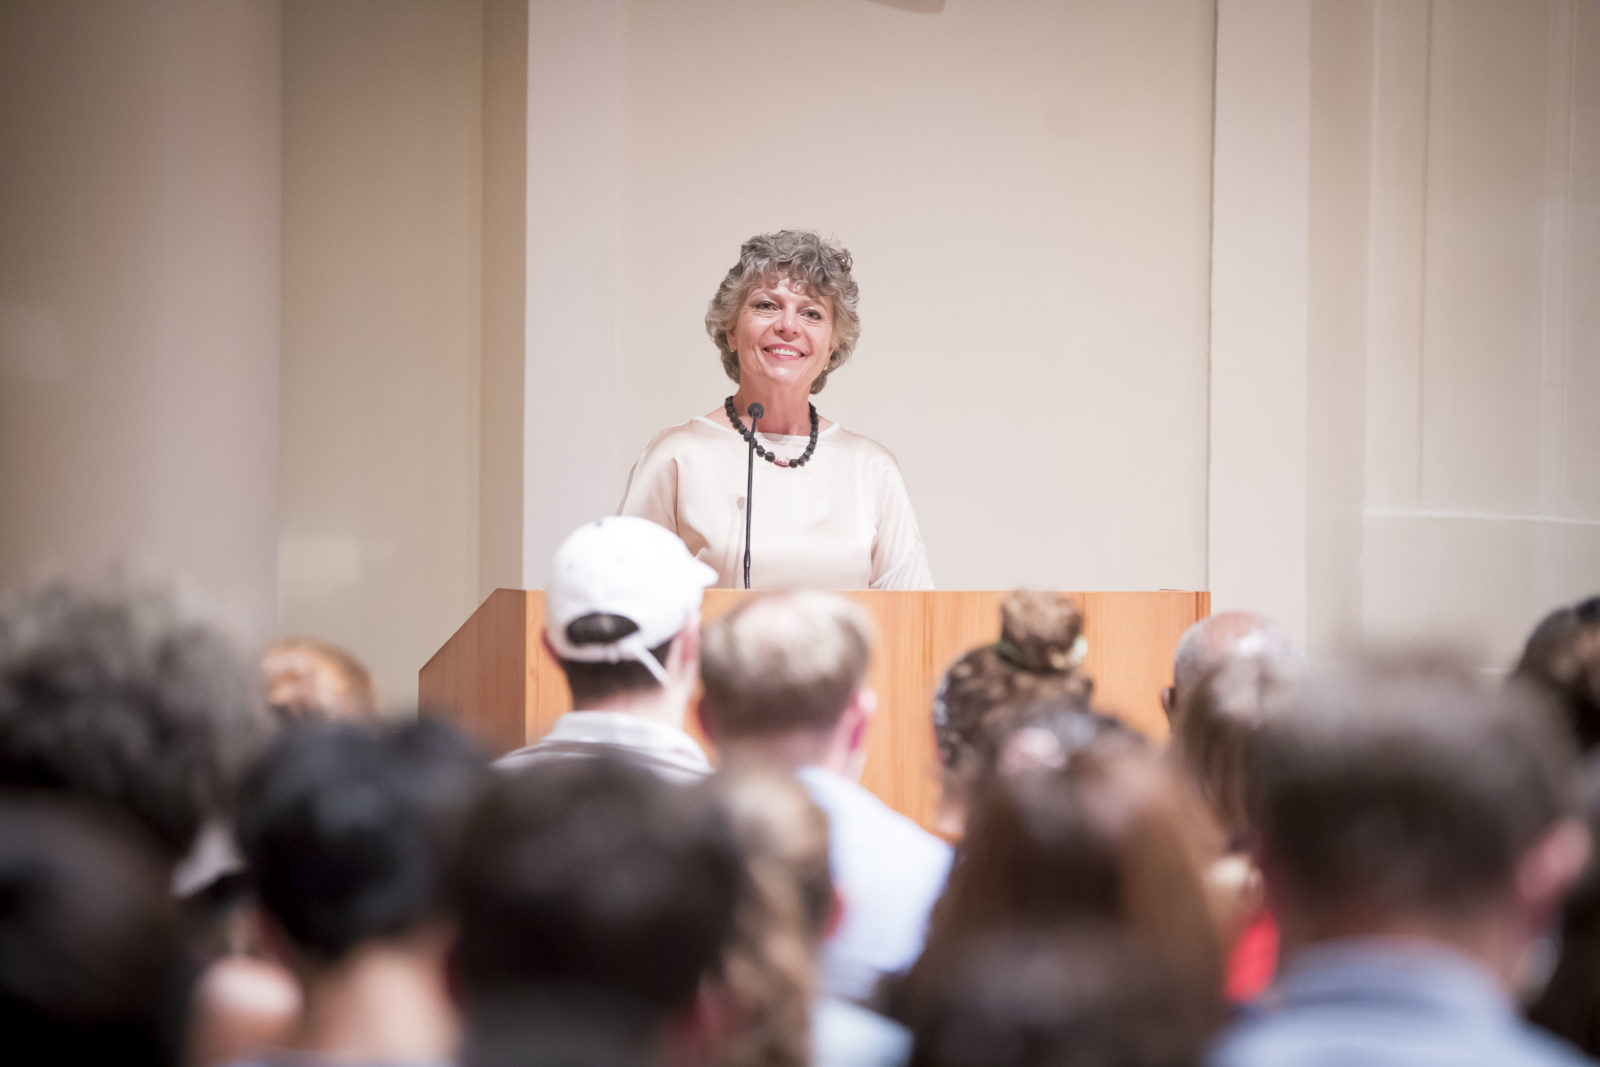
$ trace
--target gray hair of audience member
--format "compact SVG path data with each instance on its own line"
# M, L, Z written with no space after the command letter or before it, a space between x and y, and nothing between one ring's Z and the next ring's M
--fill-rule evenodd
M171 592L147 588L80 589L59 582L25 592L0 611L0 785L64 792L128 812L138 820L174 862L187 852L205 818L225 809L236 777L271 730L253 669L216 627L186 610Z
M1211 1025L1209 1005L1186 990L1150 949L1112 926L1087 925L1047 931L1009 928L957 942L923 961L927 982L898 1012L914 1033L909 1067L1101 1067L1193 1067L1200 1063Z
M735 738L832 729L866 680L874 642L873 622L863 608L839 595L815 592L791 592L745 600L729 612L703 625L701 639L702 715L717 736Z
M1176 718L1170 751L1206 803L1229 842L1237 844L1249 834L1250 827L1245 800L1244 772L1245 752L1255 733L1268 716L1282 713L1301 674L1282 658L1247 655L1225 661L1201 677L1198 683L1185 691L1181 712Z
M1274 662L1284 671L1298 670L1304 659L1284 628L1270 617L1252 612L1231 611L1212 615L1191 625L1181 637L1174 661L1173 685L1162 693L1162 702L1170 716L1180 713L1185 691L1197 683L1201 677L1229 659L1238 656L1253 656Z
M1574 748L1549 703L1527 687L1487 685L1466 663L1437 655L1365 660L1303 682L1283 714L1269 715L1259 724L1245 754L1245 796L1271 891L1313 916L1357 905L1378 913L1462 914L1483 907L1514 882L1520 861L1572 811Z
M160 1067L181 1062L193 974L183 938L179 908L170 891L166 859L149 848L135 825L75 801L17 794L0 799L0 1029L13 1062L114 1063L136 1067Z
M742 245L738 262L728 271L709 304L704 327L718 349L724 371L735 384L740 380L739 356L728 344L727 335L736 323L746 298L754 288L787 279L794 288L828 300L832 309L834 347L825 369L810 386L812 395L821 392L831 374L850 359L860 335L859 290L852 273L852 257L848 251L823 239L813 231L787 230L753 236Z

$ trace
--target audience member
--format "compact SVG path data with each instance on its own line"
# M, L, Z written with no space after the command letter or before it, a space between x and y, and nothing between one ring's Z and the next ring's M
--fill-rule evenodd
M559 662L568 682L574 709L561 717L543 740L502 757L498 765L509 768L566 756L623 752L672 780L691 781L710 773L710 764L697 742L682 728L698 676L699 614L704 589L715 581L715 571L693 558L676 535L645 519L620 515L583 525L556 550L546 601L545 647Z
M1202 884L1199 827L1188 805L1189 795L1157 755L1116 744L1106 751L1080 751L1060 769L1026 771L990 779L977 798L972 822L945 894L934 913L926 953L905 983L896 1005L917 997L929 964L948 946L969 937L1005 929L1047 930L1075 922L1110 923L1125 929L1163 958L1196 998L1220 1003L1221 969L1217 936Z
M283 1046L299 1062L438 1063L456 1056L457 1029L445 977L453 911L445 896L448 852L488 774L483 758L463 736L442 723L423 721L403 726L311 724L289 730L247 778L238 801L238 839L249 866L271 938L300 981L304 1010Z
M909 1067L1192 1067L1200 1062L1210 1022L1208 1007L1171 976L1162 960L1134 939L1114 928L1081 927L1042 931L1030 928L1000 929L945 945L928 964L925 987L908 1012L915 1039Z
M1584 1062L1574 1051L1520 1022L1512 1008L1535 939L1546 929L1588 854L1588 837L1567 811L1572 749L1552 711L1520 687L1486 686L1471 670L1422 659L1371 663L1303 685L1287 714L1268 716L1247 748L1246 789L1269 899L1283 931L1284 969L1260 1010L1242 1019L1212 1055L1216 1067L1299 1063L1552 1065Z
M1050 712L1062 705L1087 709L1094 684L1082 668L1088 649L1082 613L1073 600L1053 593L1021 591L1012 594L1001 606L1001 636L997 642L968 651L948 668L936 693L933 709L934 729L944 774L939 828L950 836L960 836L972 794L985 769L995 767L1003 741L1036 722L1034 716Z
M843 924L824 950L824 988L833 995L856 1001L869 1000L881 978L909 968L921 949L928 914L943 885L951 860L948 846L857 784L865 757L865 738L877 699L867 680L873 636L867 613L843 597L821 593L789 593L749 599L703 628L704 695L699 708L702 727L728 758L757 758L792 768L830 821L832 874L843 900Z
M320 641L304 638L288 638L272 643L261 653L260 662L269 708L283 721L312 716L337 721L373 719L378 715L376 690L370 673L356 658L342 648Z
M151 590L92 592L54 583L26 593L0 611L0 786L59 792L125 812L138 821L174 868L193 849L203 823L223 815L236 774L263 741L268 724L252 674L228 642L212 627L183 612L173 597ZM218 871L210 870L183 879L197 889Z
M1542 686L1557 699L1581 750L1587 753L1600 749L1600 595L1551 612L1529 636L1520 661L1514 673L1517 678Z
M1057 700L1046 700L1022 707L1016 719L1023 724L1010 732L997 735L992 767L985 761L977 764L973 773L974 791L981 792L991 777L1009 775L1032 769L1060 769L1079 753L1091 749L1102 752L1118 749L1147 751L1150 743L1146 737L1116 718L1085 707Z
M1176 730L1169 750L1202 799L1219 831L1215 857L1208 867L1206 878L1225 944L1231 947L1226 988L1231 1000L1246 1002L1268 986L1276 967L1279 934L1275 920L1265 905L1260 876L1250 853L1254 838L1245 803L1244 759L1251 738L1268 716L1284 713L1299 673L1283 659L1245 654L1224 661L1184 690L1182 712L1174 718Z
M181 933L179 909L169 890L169 858L149 848L144 837L105 812L59 799L0 794L0 1026L7 1064L117 1064L123 1067L176 1067L181 1061L191 971Z
M564 1016L609 1019L616 1040L634 1039L646 1050L638 1061L663 1064L707 1062L726 1024L720 969L745 887L741 853L725 814L708 791L671 783L624 757L557 760L500 776L476 809L461 838L455 883L460 916L454 971L472 1033L504 1034L499 1025L532 1005ZM494 1059L504 1040L475 1040L468 1058Z
M1527 1015L1532 1021L1577 1047L1592 1058L1600 1058L1600 861L1600 769L1600 763L1591 762L1583 771L1581 786L1583 810L1590 834L1591 852L1589 865L1566 902L1557 940L1560 949L1547 983L1532 1002Z
M899 1025L858 1005L817 991L822 947L841 915L829 867L829 831L827 817L795 779L770 767L744 762L725 768L708 781L728 813L749 870L751 890L743 902L725 965L726 984L743 1024L724 1047L718 1061L724 1067L900 1067L909 1053L909 1035Z
M1251 656L1267 660L1283 673L1292 673L1302 664L1301 654L1281 625L1270 617L1250 612L1233 611L1215 614L1192 624L1182 636L1175 656L1173 683L1161 692L1161 702L1176 733L1187 691L1209 672L1237 657Z

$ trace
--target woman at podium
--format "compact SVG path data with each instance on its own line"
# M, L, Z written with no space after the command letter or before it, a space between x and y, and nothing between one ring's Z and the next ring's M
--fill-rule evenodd
M710 302L704 325L736 390L711 412L660 432L649 442L630 473L620 513L645 517L677 533L696 557L716 570L720 587L743 585L748 448L753 432L756 451L753 494L751 586L767 588L932 589L926 553L899 466L888 449L821 416L810 400L851 356L859 335L858 292L848 252L807 231L781 231L748 239ZM761 407L754 429L749 412L754 403Z

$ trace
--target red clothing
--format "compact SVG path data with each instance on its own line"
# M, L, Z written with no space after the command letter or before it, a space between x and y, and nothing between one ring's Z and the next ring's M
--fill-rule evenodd
M1270 985L1275 973L1279 951L1279 929L1274 917L1263 909L1247 925L1234 947L1227 964L1226 995L1233 1003L1243 1003L1255 998Z

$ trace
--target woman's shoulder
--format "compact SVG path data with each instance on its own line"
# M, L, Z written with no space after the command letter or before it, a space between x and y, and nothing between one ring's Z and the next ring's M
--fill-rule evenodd
M644 447L642 456L649 457L658 454L673 455L687 450L704 447L709 443L724 443L727 438L737 439L737 434L729 428L716 425L704 416L696 416L683 423L665 428L654 435Z
M899 462L890 449L868 436L845 429L842 425L836 424L831 428L834 447L849 451L864 461L876 466L883 466L899 470Z

